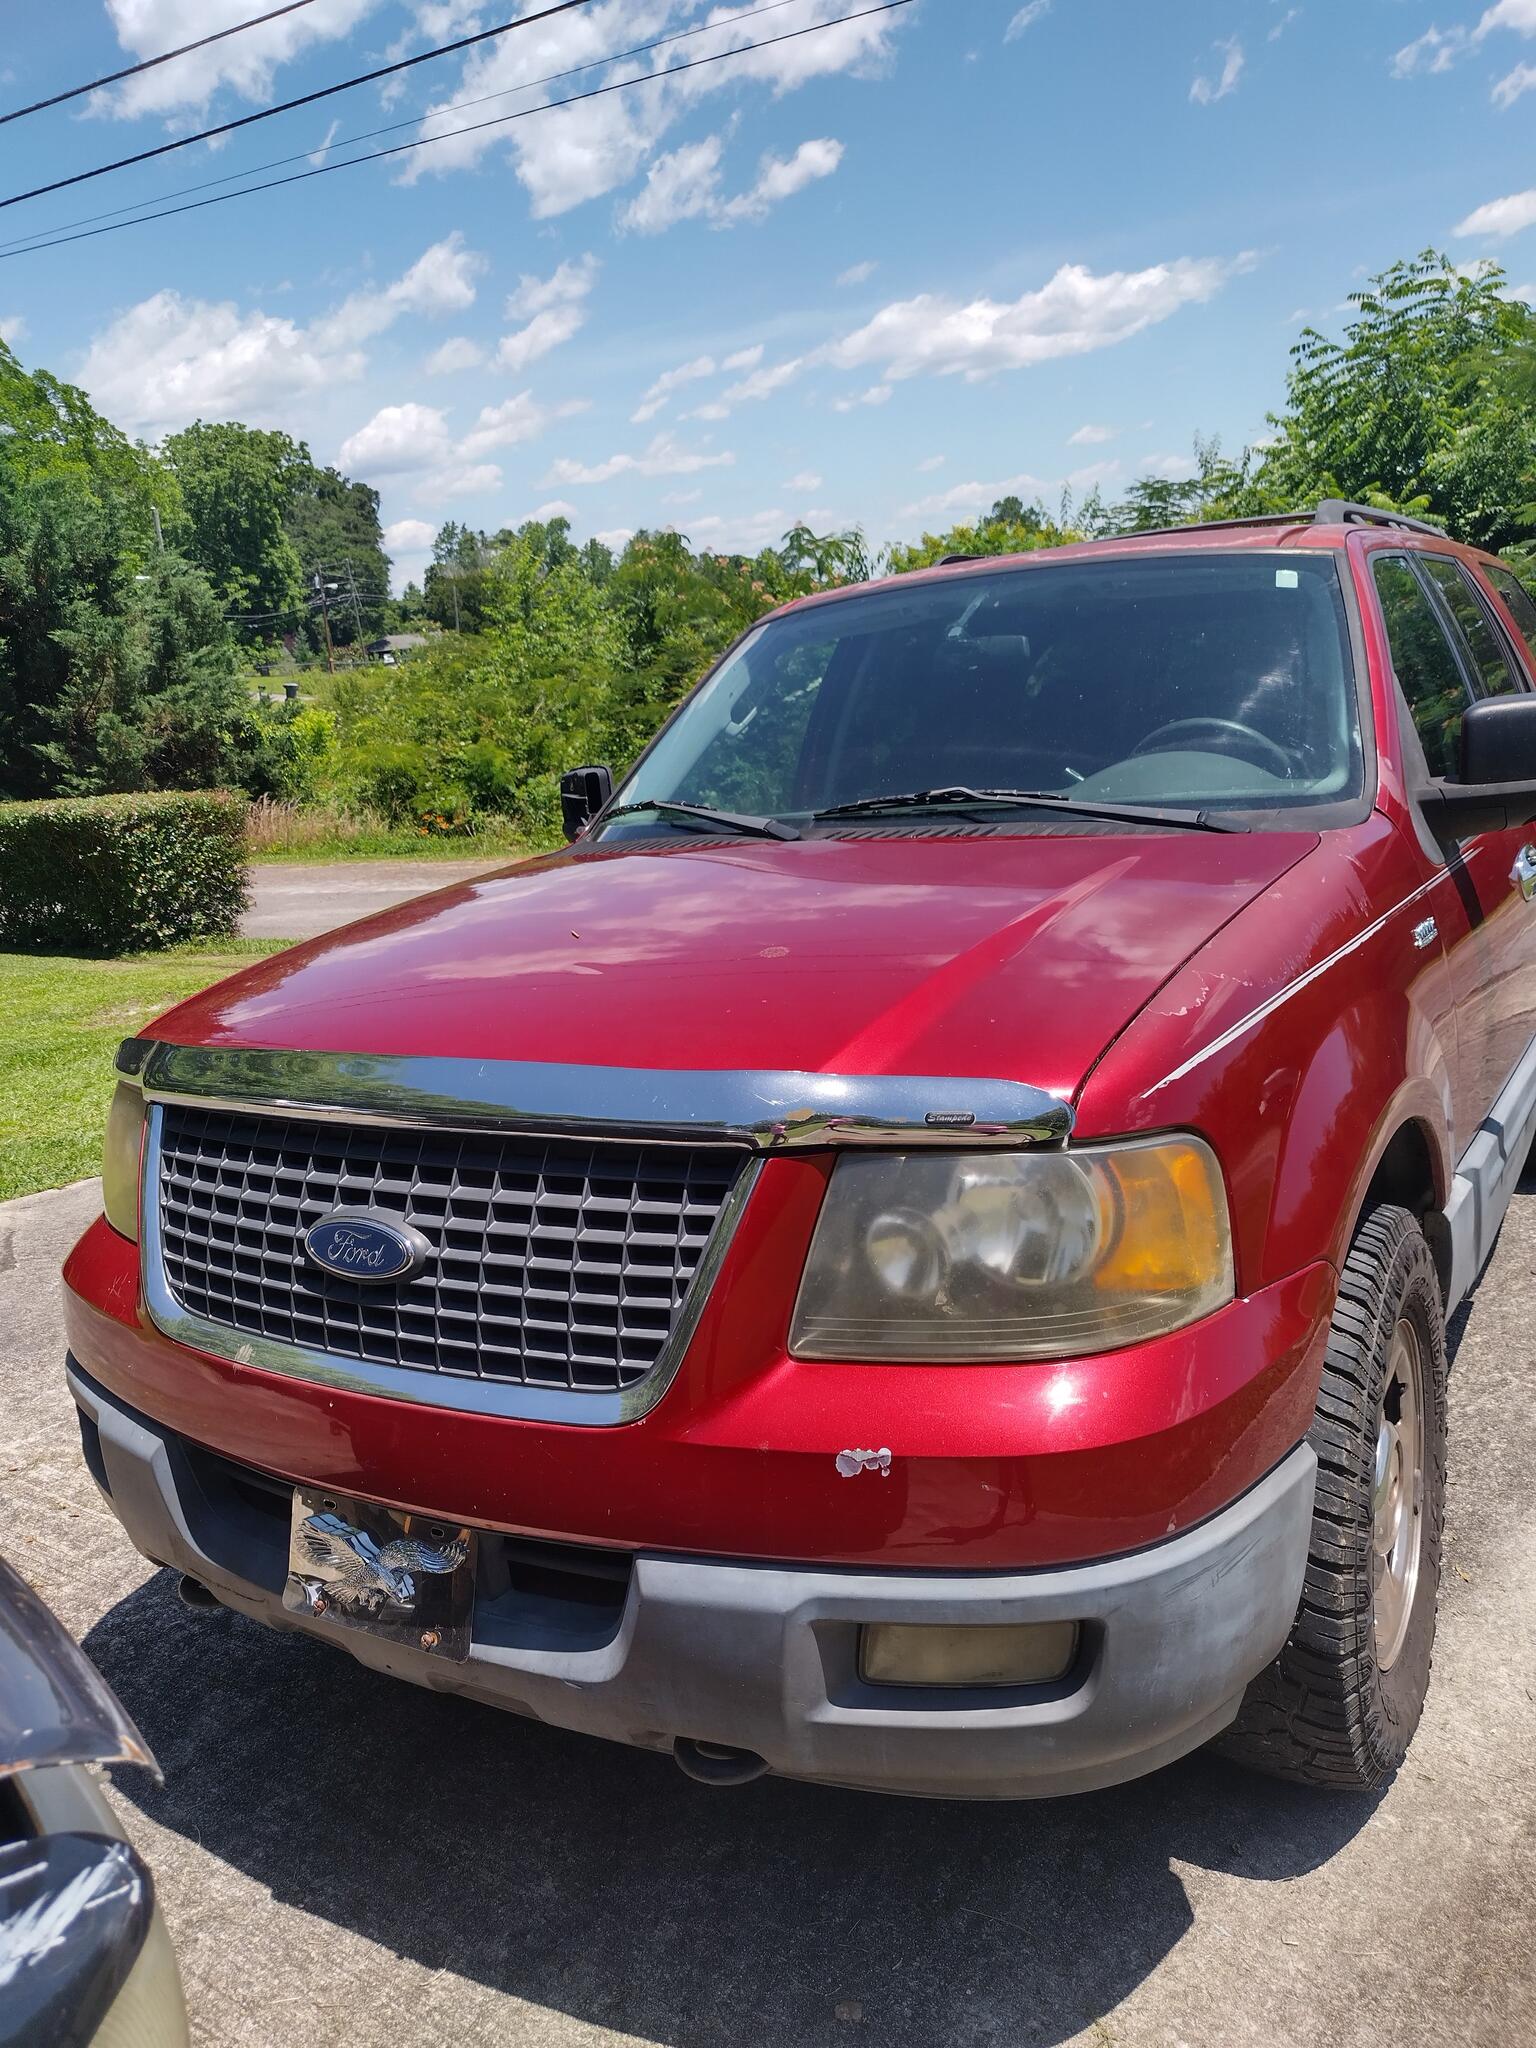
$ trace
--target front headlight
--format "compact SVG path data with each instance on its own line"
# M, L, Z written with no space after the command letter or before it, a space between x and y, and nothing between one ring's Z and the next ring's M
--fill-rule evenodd
M104 1209L108 1223L132 1241L138 1238L140 1163L146 1108L143 1092L136 1086L120 1080L114 1092L107 1123L102 1169Z
M792 1322L789 1350L805 1359L971 1362L1070 1358L1130 1345L1181 1327L1232 1299L1234 1288L1229 1221L1221 1176L1208 1145L1191 1135L1040 1153L848 1153L837 1162L817 1225Z

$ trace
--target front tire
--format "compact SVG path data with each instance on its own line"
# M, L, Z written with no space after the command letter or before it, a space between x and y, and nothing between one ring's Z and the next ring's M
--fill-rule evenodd
M1428 1688L1436 1619L1445 1488L1447 1370L1443 1307L1433 1261L1418 1221L1407 1209L1384 1204L1367 1211L1346 1259L1325 1357L1320 1394L1310 1438L1319 1462L1311 1541L1301 1602L1290 1637L1275 1662L1254 1680L1221 1747L1238 1761L1297 1782L1349 1791L1374 1791L1397 1771L1419 1722Z

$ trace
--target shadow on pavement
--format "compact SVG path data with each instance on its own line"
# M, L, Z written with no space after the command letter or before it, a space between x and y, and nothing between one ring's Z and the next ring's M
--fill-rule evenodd
M1133 1990L1184 1936L1193 1916L1173 1859L1261 1881L1294 1878L1331 1857L1370 1817L1372 1801L1333 1799L1251 1777L1205 1755L1123 1789L1074 1800L1020 1805L920 1803L765 1779L736 1791L711 1791L687 1781L669 1761L404 1686L302 1637L279 1634L227 1613L189 1614L163 1571L101 1619L85 1645L155 1748L168 1780L160 1791L130 1771L117 1788L155 1820L268 1887L275 1898L416 1960L590 2023L682 2048L745 2038L777 2048L829 2038L839 2005L860 2007L864 2042L1055 2043L1092 2024Z

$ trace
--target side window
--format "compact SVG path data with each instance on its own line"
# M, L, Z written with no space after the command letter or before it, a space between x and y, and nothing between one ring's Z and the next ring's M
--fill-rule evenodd
M1486 611L1459 564L1445 558L1423 555L1419 559L1447 603L1471 653L1481 695L1491 696L1512 692L1516 687L1516 678Z
M1536 662L1536 602L1520 580L1509 569L1485 566L1485 573L1513 620L1530 655Z
M1430 772L1435 777L1454 776L1458 761L1461 718L1467 703L1467 692L1460 666L1427 594L1406 558L1398 556L1377 556L1372 570L1388 637L1395 673L1422 743Z

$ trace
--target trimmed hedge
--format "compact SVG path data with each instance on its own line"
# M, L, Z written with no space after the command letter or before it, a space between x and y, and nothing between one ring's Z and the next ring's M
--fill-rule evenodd
M137 794L0 804L0 948L112 955L151 950L232 932L246 901L244 830L247 800L226 791Z

